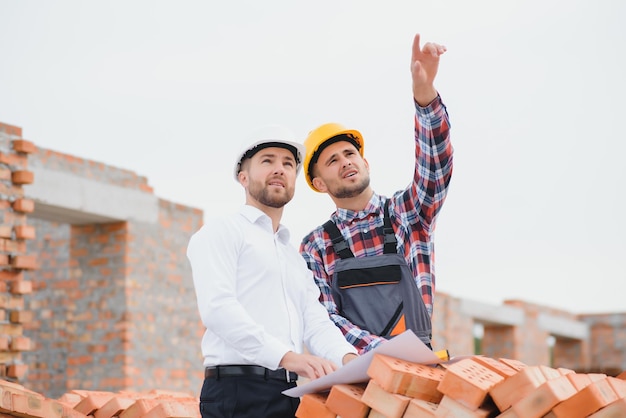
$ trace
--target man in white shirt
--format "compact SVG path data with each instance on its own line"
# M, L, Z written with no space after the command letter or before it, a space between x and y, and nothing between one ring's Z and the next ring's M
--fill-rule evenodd
M297 174L300 170L304 154L304 146L294 141L291 132L279 126L271 126L257 132L235 161L235 179L245 188L245 203L236 214L208 220L192 237L186 251L190 261L200 316L206 329L201 345L204 358L205 376L200 396L201 417L294 417L300 400L283 395L282 391L296 386L297 375L312 379L323 376L356 357L356 351L329 318L326 310L319 302L319 291L303 258L289 242L289 231L280 222L284 207L293 198Z

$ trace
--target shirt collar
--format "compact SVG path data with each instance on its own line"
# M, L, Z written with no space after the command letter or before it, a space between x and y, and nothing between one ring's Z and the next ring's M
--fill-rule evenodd
M379 195L373 192L372 196L366 206L362 211L354 211L342 208L338 208L335 214L336 218L341 222L349 223L354 221L368 218L370 216L374 215L379 216L381 200Z
M249 205L242 205L240 209L240 214L245 218L251 223L260 225L266 229L273 234L272 222L269 216L259 209L253 206ZM280 223L276 234L279 240L283 243L288 243L290 239L290 233L287 227Z

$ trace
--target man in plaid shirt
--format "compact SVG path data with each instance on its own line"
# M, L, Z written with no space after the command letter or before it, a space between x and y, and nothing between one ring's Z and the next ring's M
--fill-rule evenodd
M434 85L440 57L446 50L444 46L430 42L421 47L418 33L413 42L411 65L412 85L415 108L415 169L412 183L406 189L395 192L389 199L376 193L371 189L368 163L363 157L363 138L359 132L335 123L325 124L311 131L305 141L306 153L304 167L307 182L312 189L330 196L337 208L330 218L339 231L333 243L331 236L332 225L319 226L302 239L300 251L314 275L321 292L320 300L334 322L343 332L347 340L363 353L406 329L412 329L429 346L435 284L433 235L437 216L445 199L452 173L453 149L450 140L450 126L447 111ZM400 282L406 286L395 296L388 296L385 292ZM390 223L385 224L385 208L387 204ZM344 260L343 251L353 257ZM384 312L385 306L394 304Z

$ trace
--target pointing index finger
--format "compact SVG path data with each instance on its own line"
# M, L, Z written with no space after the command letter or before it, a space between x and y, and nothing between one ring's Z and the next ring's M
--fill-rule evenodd
M414 61L419 57L421 53L420 44L420 35L419 33L415 35L412 48L412 61Z

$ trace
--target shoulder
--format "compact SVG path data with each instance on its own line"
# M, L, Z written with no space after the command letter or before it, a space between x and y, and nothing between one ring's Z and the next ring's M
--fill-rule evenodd
M301 242L301 247L309 247L313 246L314 247L324 243L324 230L323 225L319 225L304 236Z
M238 213L234 213L226 215L210 217L204 220L202 227L192 235L191 240L192 241L208 239L221 239L226 236L233 237L241 233L244 224L242 216Z

